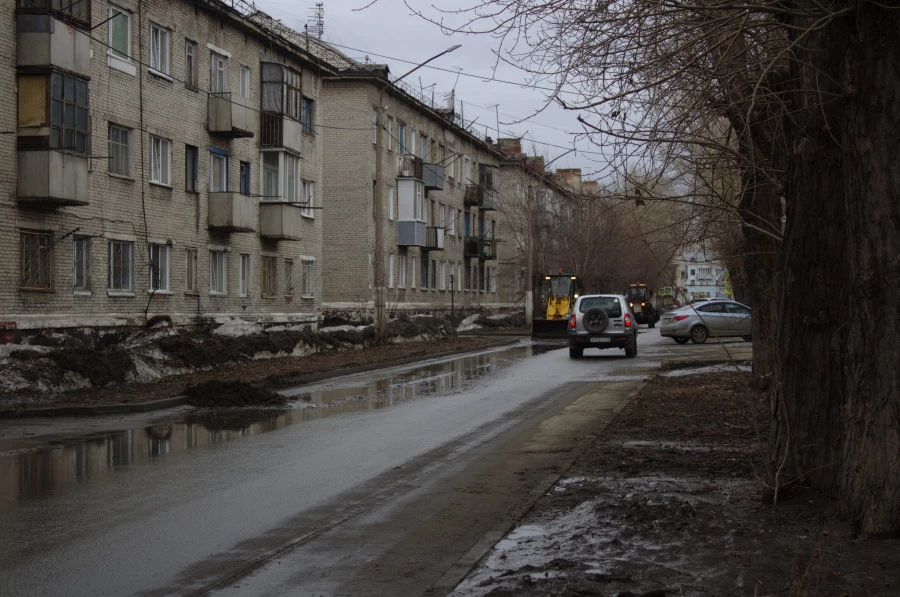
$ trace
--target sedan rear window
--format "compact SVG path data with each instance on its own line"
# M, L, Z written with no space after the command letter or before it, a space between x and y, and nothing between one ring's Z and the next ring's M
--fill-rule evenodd
M609 317L622 317L622 311L620 303L618 299L614 297L586 297L582 299L579 309L582 314L594 308L600 308L604 310Z

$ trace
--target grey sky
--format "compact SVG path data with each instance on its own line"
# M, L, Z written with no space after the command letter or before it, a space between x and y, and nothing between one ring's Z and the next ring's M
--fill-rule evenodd
M368 56L372 62L388 64L394 77L404 74L417 64L458 43L461 47L409 75L403 81L435 97L436 103L443 103L455 85L456 110L462 112L467 122L474 120L478 134L497 138L498 111L501 137L521 136L526 152L544 156L547 161L554 160L552 168L582 168L585 178L594 178L603 167L598 151L583 140L577 143L579 152L570 152L574 137L568 133L581 131L575 113L553 105L543 112L530 118L546 101L543 91L497 81L525 82L524 73L502 64L494 71L495 60L492 51L497 42L488 35L444 35L439 28L411 14L401 0L379 0L366 8L368 0L322 0L324 4L325 39L353 58L362 59ZM256 7L300 31L310 19L316 0L255 0Z

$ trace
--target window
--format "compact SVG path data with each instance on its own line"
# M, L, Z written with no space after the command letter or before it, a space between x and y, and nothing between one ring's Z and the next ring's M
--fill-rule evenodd
M284 274L284 296L290 296L294 294L293 281L293 260L285 259L284 263L285 267Z
M211 293L223 294L227 293L227 253L223 250L210 250L209 287Z
M314 294L313 278L314 274L314 261L310 259L303 259L301 262L301 295L308 297L312 297Z
M424 162L428 161L430 154L429 138L425 134L420 134L419 141L419 156Z
M406 153L406 124L402 122L398 122L398 131L397 135L398 143L398 153L402 155Z
M446 274L447 262L440 262L440 273L438 279L438 286L440 290L446 290Z
M437 261L432 258L430 266L431 274L431 278L430 289L437 289L437 272L438 274Z
M407 259L406 255L400 254L398 261L398 288L407 288Z
M284 76L284 98L285 114L290 117L296 120L301 120L301 76L298 72L285 67Z
M171 162L171 142L172 141L151 135L150 138L150 182L170 186L171 182L170 168Z
M91 257L90 244L90 238L76 236L73 241L73 289L77 290L86 291L90 290L90 261Z
M371 112L371 141L374 146L377 141L377 131L378 109L374 107Z
M415 288L416 282L417 260L416 256L411 258L410 281L410 288Z
M160 73L169 75L169 46L170 34L168 30L150 22L149 59L149 68Z
M131 44L130 31L131 14L115 6L109 5L108 38L108 52L111 56L125 60L130 60L130 50Z
M110 124L108 128L108 150L109 154L108 167L109 173L125 176L132 176L131 141L132 130L118 125Z
M301 209L301 215L312 218L314 217L315 183L311 181L302 181L302 196L303 206Z
M301 116L302 132L306 134L314 134L314 101L310 98L303 96L302 99Z
M209 192L228 192L228 154L210 151L210 175Z
M299 192L299 158L293 155L284 153L284 193L282 199L289 202L300 202L301 198Z
M134 292L134 241L110 241L108 261L109 266L109 290L113 291Z
M71 19L78 21L82 24L86 25L90 25L90 2L85 1L79 2L61 2L58 0L19 0L18 4L20 8L24 7L49 11L60 16L65 20Z
M301 120L301 77L300 73L282 65L268 62L263 62L261 74L262 88L262 111L286 115L296 120Z
M197 192L198 168L199 149L196 146L186 145L185 148L185 189L188 191Z
M455 226L456 218L456 207L449 207L448 226L448 232L451 236L456 234L456 224Z
M55 149L62 149L69 150L82 154L88 154L88 136L89 132L88 115L89 102L87 81L76 77L53 72L50 77L51 92L50 97L50 148Z
M389 288L394 288L394 275L395 257L396 257L393 253L388 255L388 263L387 286Z
M241 66L240 77L240 94L242 98L249 99L250 97L250 76L251 72L249 67Z
M250 196L251 177L250 162L240 162L240 195Z
M214 93L225 93L229 91L227 65L228 61L227 57L211 51L211 68L210 91Z
M185 86L192 89L198 88L197 61L197 44L190 40L186 40L185 45Z
M264 256L261 259L261 292L262 296L267 297L275 296L276 292L276 257Z
M51 232L38 232L22 231L20 235L21 243L21 285L22 289L41 290L52 290L52 251Z
M198 250L193 248L189 248L185 250L186 263L185 278L185 290L188 292L198 292Z
M242 298L248 296L249 281L251 273L251 258L250 254L240 254L239 271L239 294Z
M394 121L393 117L387 117L386 133L386 137L387 135L385 146L388 151L392 152L394 148Z
M427 289L429 280L428 271L429 260L425 256L421 260L420 286L423 289Z
M149 246L150 260L150 283L149 288L152 292L160 290L165 291L169 291L169 264L170 246L159 244L152 244Z
M463 279L462 272L463 264L458 262L457 267L456 282L457 290L462 291L463 289Z
M279 172L279 154L274 152L265 152L263 155L263 198L267 200L276 200L280 199L279 184L278 178Z
M426 218L424 191L424 183L415 180L414 187L413 220L425 222Z
M389 221L393 221L395 212L395 191L394 187L389 186L387 189L387 199L388 205L387 214L388 214L387 218Z
M437 213L437 227L441 228L445 228L445 213L444 205L438 202L437 208L438 212Z

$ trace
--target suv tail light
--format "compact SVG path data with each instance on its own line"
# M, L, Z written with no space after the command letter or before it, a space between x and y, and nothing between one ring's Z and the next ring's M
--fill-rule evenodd
M632 324L632 320L630 315L626 313L624 316L624 322L625 328L630 328L631 324Z
M569 323L569 327L571 328L575 328L576 326L576 313L575 315L574 313L570 315Z
M676 322L681 321L689 317L689 315L678 315L674 317L673 318L673 322Z

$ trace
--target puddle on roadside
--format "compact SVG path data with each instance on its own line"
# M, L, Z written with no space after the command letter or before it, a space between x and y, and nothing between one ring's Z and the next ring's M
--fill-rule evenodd
M224 409L198 409L176 415L169 421L153 425L51 442L40 448L0 456L0 510L14 508L20 501L53 497L71 486L127 467L149 463L167 455L201 449L210 449L222 443L281 429L310 420L357 411L387 408L412 401L451 396L523 359L560 348L553 345L520 344L513 347L380 372L376 371L282 392L293 400L284 408Z

